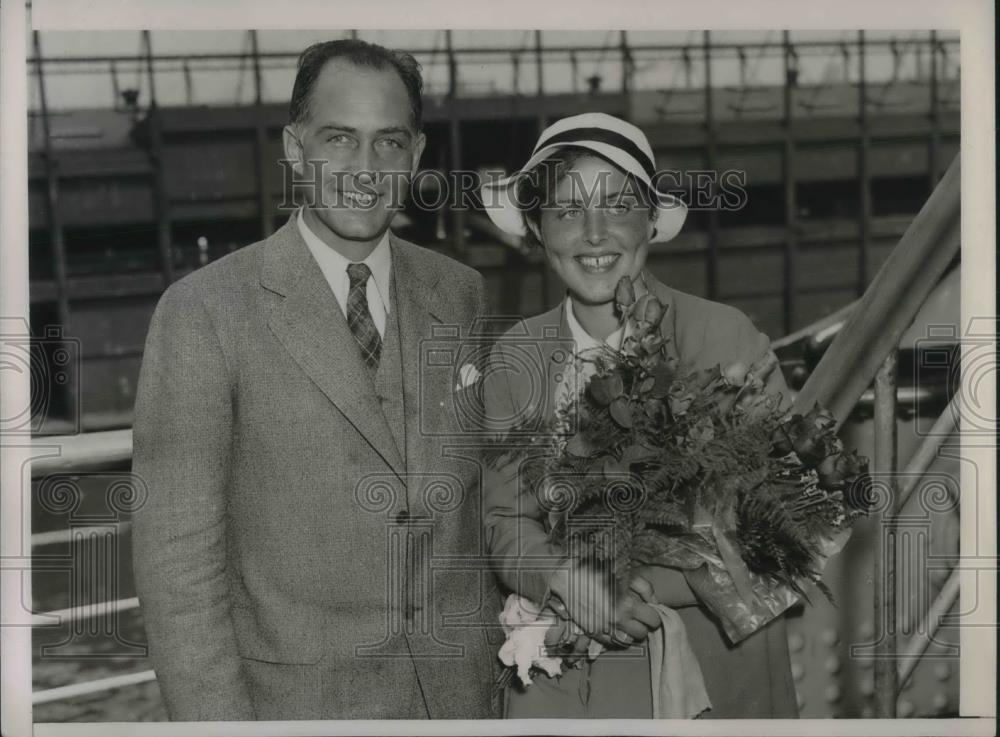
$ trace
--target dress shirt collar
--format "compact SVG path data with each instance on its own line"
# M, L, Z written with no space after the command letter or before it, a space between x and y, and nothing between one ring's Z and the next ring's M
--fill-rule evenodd
M617 351L621 349L625 331L624 326L620 327L612 333L602 342L591 336L578 321L574 313L571 298L568 294L564 301L566 321L576 346L577 353L599 348L604 344Z
M342 306L346 301L349 279L347 275L347 267L352 262L324 242L309 228L304 219L303 208L299 208L297 219L297 225L307 245L319 264L322 271ZM389 240L389 233L387 229L379 243L363 261L371 270L374 283L386 314L390 313L391 251Z

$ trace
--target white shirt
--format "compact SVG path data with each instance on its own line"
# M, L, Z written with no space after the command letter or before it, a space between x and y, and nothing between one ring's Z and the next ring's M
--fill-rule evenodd
M565 317L574 343L576 359L567 367L555 389L554 403L558 407L583 391L588 381L597 372L597 366L592 359L598 355L603 343L616 351L620 350L625 334L625 326L619 327L602 342L591 336L578 321L573 311L572 300L568 295L564 301Z
M571 298L567 296L565 300L565 311L567 323L572 337L576 345L576 351L578 355L597 349L602 346L602 342L593 337L584 329L575 316ZM602 341L616 351L621 349L624 336L625 327L621 326Z
M370 313L374 323L380 334L384 338L387 316L390 309L391 252L387 230L378 245L362 262L368 266L372 274L366 285L366 296ZM321 270L345 316L350 283L347 268L352 262L324 242L308 227L303 217L303 211L300 207L297 217L297 224L301 234Z

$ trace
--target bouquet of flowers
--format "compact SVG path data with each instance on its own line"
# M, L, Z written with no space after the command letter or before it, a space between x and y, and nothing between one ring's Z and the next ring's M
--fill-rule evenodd
M623 581L639 566L661 565L681 569L700 603L718 617L731 641L738 642L805 596L810 583L830 597L820 577L827 559L843 547L853 522L867 510L870 499L866 459L844 449L835 432L835 419L818 405L804 415L783 412L780 397L766 393L764 380L777 362L772 352L758 365L735 364L698 370L684 367L667 353L660 327L666 308L649 292L636 299L630 281L623 277L616 292L616 305L628 330L620 352L607 347L594 358L594 373L556 407L554 420L532 430L532 441L515 449L500 443L488 458L496 465L517 462L520 493L533 494L546 515L547 534L573 557L611 571ZM508 632L508 659L513 661L518 621L503 622ZM553 663L547 660L543 669L551 674Z

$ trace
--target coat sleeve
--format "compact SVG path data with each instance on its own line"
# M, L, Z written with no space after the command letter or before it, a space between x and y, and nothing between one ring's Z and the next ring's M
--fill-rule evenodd
M543 523L544 515L533 494L521 493L518 476L518 461L513 461L495 467L488 465L484 468L484 524L488 554L498 578L506 588L537 603L542 603L548 599L550 577L565 557L559 547L549 542ZM491 431L500 437L530 411L528 392L519 391L522 382L517 381L511 368L515 365L505 353L502 338L493 348L484 386L485 415Z
M138 389L135 414L133 472L149 495L133 516L134 573L153 664L170 719L176 720L254 720L254 711L242 673L231 618L226 569L226 532L225 499L233 415L230 384L226 362L211 320L197 294L186 282L178 282L167 290L154 312L147 338Z

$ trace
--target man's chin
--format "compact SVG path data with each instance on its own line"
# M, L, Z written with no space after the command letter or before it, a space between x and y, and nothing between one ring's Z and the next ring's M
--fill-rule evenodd
M373 240L381 236L389 226L390 221L381 219L377 221L358 218L320 218L325 226L335 235L341 239L361 242Z

